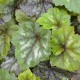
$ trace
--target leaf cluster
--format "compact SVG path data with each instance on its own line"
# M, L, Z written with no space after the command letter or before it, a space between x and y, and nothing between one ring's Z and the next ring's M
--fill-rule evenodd
M34 66L38 65L41 61L50 60L50 62L51 66L55 66L65 70L74 71L79 69L80 67L80 35L76 34L75 35L74 26L71 26L71 15L65 10L61 8L60 9L55 7L50 9L49 8L48 12L44 13L35 21L35 19L33 16L31 17L28 16L25 12L20 9L16 9L14 14L15 16L15 20L19 23L17 24L16 25L14 21L11 16L11 20L7 22L4 22L4 24L0 24L0 60L4 59L4 62L2 61L1 67L5 69L0 69L0 80L36 80L40 80L40 78L36 77L30 70L29 68L36 67ZM71 0L53 0L53 4L54 2L56 6L63 5L70 11L71 11L75 12L79 14L80 13L79 0L73 0L71 3ZM2 18L5 13L8 13L5 11L9 9L9 4L11 3L12 5L13 0L0 0L0 17ZM10 49L11 43L15 46L15 52L14 56L6 60L8 53ZM12 72L16 73L17 76L18 74L18 79L13 73L11 73ZM76 2L76 5L73 9L73 6ZM5 77L3 76L5 73ZM13 67L17 66L16 67L16 68ZM5 70L6 69L8 70ZM10 70L10 73L9 72ZM25 72L22 72L23 71Z
M51 49L52 53L50 57L50 62L52 66L56 66L63 69L67 70L72 71L79 69L80 67L79 62L80 64L80 50L79 52L80 48L80 36L77 34L75 34L74 29L74 27L72 26L70 26L70 15L65 11L61 9L56 8L52 8L51 10L50 8L48 12L41 15L41 17L36 21L41 25L43 25L43 29L44 28L49 30L50 28L52 32L50 42Z

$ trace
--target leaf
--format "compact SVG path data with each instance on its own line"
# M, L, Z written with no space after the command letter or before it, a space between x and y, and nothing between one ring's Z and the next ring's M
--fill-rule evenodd
M66 11L61 9L60 11L58 8L52 8L50 9L49 9L47 13L42 14L41 17L36 21L41 25L42 25L44 29L54 29L52 28L56 29L62 27L63 27L67 26L65 27L70 26L70 17Z
M40 78L35 76L30 70L31 69L29 69L25 71L18 76L18 80L40 80Z
M0 0L0 4L4 3L5 2L6 4L6 0Z
M70 11L72 11L76 13L80 13L80 0L53 0L53 2L56 6L60 6L58 5L63 6L63 5Z
M29 21L33 21L33 18L28 17L27 14L25 14L22 10L18 9L18 11L17 9L15 14L17 22L23 22L26 21L24 22Z
M17 79L14 74L9 73L7 70L1 69L0 70L0 80L17 80Z
M50 52L49 42L50 38L50 31L46 30L45 30L41 27L38 26L38 25L31 22L27 22L25 23L21 23L20 26L19 31L16 33L15 34L13 40L12 38L12 43L14 44L16 48L15 53L15 55L19 64L20 64L20 69L23 70L30 67L34 67L36 65L41 61L46 60L49 58Z
M78 34L74 34L74 30L73 27L69 27L65 28L64 27L62 28L58 30L57 29L57 33L56 31L52 31L51 43L50 41L51 45L53 54L52 54L50 58L50 62L52 66L56 66L63 69L67 70L72 71L76 70L80 68L80 36Z
M78 17L77 15L77 19L80 24L80 14Z
M13 6L14 0L0 0L0 18L1 18L6 15L9 14L11 14L12 9L11 11L12 7L11 8L12 4Z
M14 0L0 0L0 4L4 4L2 5L8 4Z
M45 4L42 4L42 1L38 0L33 0L31 1L27 1L26 5L24 5L22 4L26 2L23 1L20 6L20 9L27 13L27 15L31 16L35 16L36 19L35 20L43 13L44 13L46 9L47 12L48 9L52 7L52 5L50 4L46 4L46 1ZM41 4L36 5L36 3L38 3L41 2ZM26 1L27 0L25 0L25 1ZM33 5L33 3L34 3L34 4ZM44 6L44 7L43 8L43 6Z
M16 59L13 57L6 59L1 65L2 68L8 70L17 74L18 75L20 71L19 68L19 66Z
M15 31L17 31L17 26L10 22L6 23L4 25L0 25L0 56L5 57L10 49L10 42L11 38Z

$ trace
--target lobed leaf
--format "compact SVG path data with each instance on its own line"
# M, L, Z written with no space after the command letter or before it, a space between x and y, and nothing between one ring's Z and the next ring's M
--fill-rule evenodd
M61 27L65 27L70 26L70 15L64 10L60 9L60 10L57 8L53 8L49 9L47 13L42 14L41 17L36 21L41 25L42 25L44 29L54 29L52 28L56 29Z
M20 75L19 73L18 80L40 80L40 78L35 76L30 70L30 69L27 70L22 73Z
M58 30L56 31L58 32L54 31L52 32L51 43L52 51L53 53L50 58L50 62L52 66L56 66L63 69L67 70L72 71L76 70L80 68L80 36L76 34L74 34L74 30L73 27L69 27L65 28L64 27Z
M50 52L49 42L50 38L50 31L46 30L45 30L41 27L38 26L38 25L31 22L24 22L26 23L21 23L19 29L20 30L16 33L15 34L14 38L12 39L12 43L14 44L16 48L15 51L15 55L19 64L20 64L20 69L23 70L30 67L34 67L36 65L41 61L46 60L49 58Z

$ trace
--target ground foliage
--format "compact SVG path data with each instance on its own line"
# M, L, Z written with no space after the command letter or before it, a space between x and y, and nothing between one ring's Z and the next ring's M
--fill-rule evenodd
M0 79L3 80L27 80L25 79L32 80L56 80L72 80L76 79L74 77L71 79L71 75L76 72L73 71L80 69L80 39L79 31L80 23L79 16L80 18L80 9L79 4L80 4L79 0L64 0L66 1L60 0L49 0L51 1L45 0L5 0L0 0ZM43 61L45 61L49 63L46 65L44 64L45 62L42 64L38 64ZM11 47L13 45L14 45L13 54L12 52ZM60 76L61 74L59 73L62 73L66 75L64 76ZM29 6L29 9L27 8L25 6ZM50 70L50 75L49 75L48 74ZM43 75L44 71L45 73L45 75ZM40 74L40 73L42 73L42 77ZM44 76L47 75L49 76L46 77ZM71 15L74 14L75 14L75 16ZM48 70L48 72L46 71L44 70ZM57 70L58 73L56 73ZM76 14L77 12L77 16ZM4 76L5 74L5 78Z

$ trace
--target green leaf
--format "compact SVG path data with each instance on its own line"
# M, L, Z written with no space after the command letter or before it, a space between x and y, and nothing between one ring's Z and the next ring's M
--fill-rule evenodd
M56 6L63 6L63 5L70 11L72 11L76 13L80 13L80 0L53 0L53 4L54 2Z
M50 9L49 9L47 13L42 14L41 17L36 21L41 25L43 25L43 28L48 29L54 29L52 28L56 29L62 27L63 27L67 26L65 27L70 26L70 17L66 11L61 9L60 10L57 8L52 8Z
M22 73L20 75L19 73L18 80L40 80L40 78L35 76L30 70L30 69L27 70Z
M0 80L17 80L17 79L14 74L10 73L6 70L2 69L0 69Z
M0 39L0 48L1 46L0 51L1 56L6 56L10 48L10 38L5 36L4 39L2 36Z
M52 31L51 43L50 41L51 45L53 54L52 54L50 58L50 62L52 66L56 66L63 69L67 70L72 71L76 70L80 68L80 36L76 34L74 34L74 30L73 27L69 27L65 28L64 27L56 31Z
M0 4L4 3L5 2L7 1L5 0L0 0Z
M0 25L0 55L1 57L5 57L10 49L10 41L13 34L17 29L17 26L10 22L6 23L4 25Z
M0 0L0 4L4 4L2 5L8 4L14 0Z
M9 14L10 14L12 10L10 9L12 9L11 6L13 5L13 1L15 0L0 0L0 17L1 19L4 15Z
M24 22L29 21L33 21L33 20L32 16L31 18L27 16L28 15L21 10L19 9L15 11L17 12L15 14L17 22Z
M20 30L16 33L15 34L13 40L12 38L12 43L16 46L15 55L19 64L20 64L20 68L23 70L30 67L34 67L36 65L41 61L46 60L49 58L50 52L49 42L50 38L50 31L46 30L45 30L41 27L40 27L36 24L29 22L25 22L27 23L21 23L19 29Z

